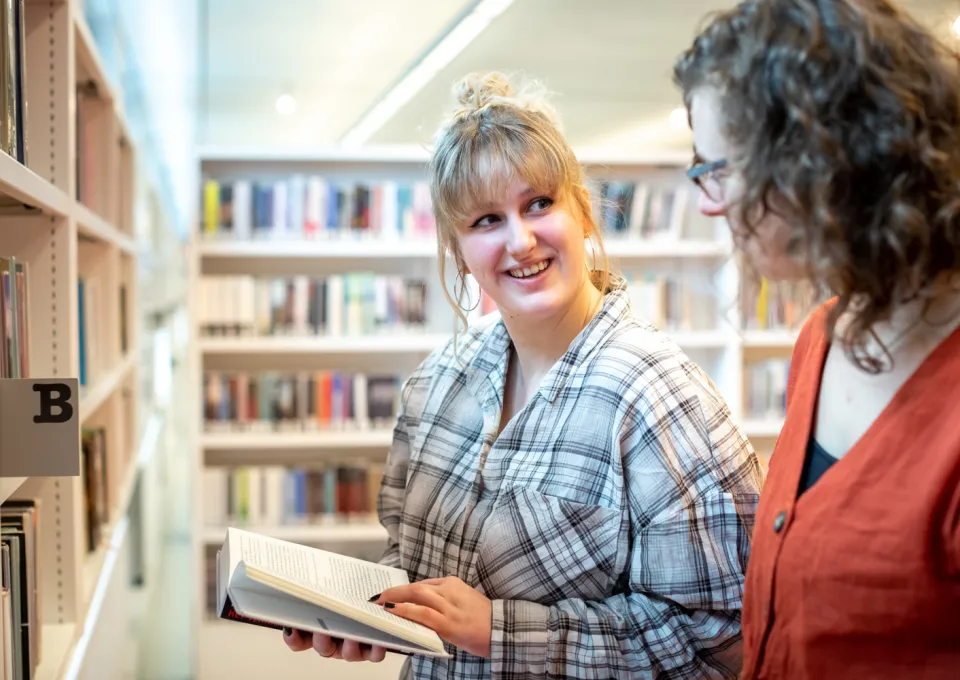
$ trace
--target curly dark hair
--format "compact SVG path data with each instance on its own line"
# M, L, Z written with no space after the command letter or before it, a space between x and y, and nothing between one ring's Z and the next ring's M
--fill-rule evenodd
M736 150L735 168L742 174L747 192L737 207L749 238L775 196L791 226L790 252L805 263L810 283L838 296L828 320L828 332L833 335L838 317L847 312L851 321L838 338L848 356L864 371L878 373L884 364L866 350L875 323L888 319L893 309L906 300L931 299L933 281L960 268L960 56L888 0L747 0L732 10L716 15L675 63L674 78L689 108L692 93L704 86L714 86L720 94L725 135Z

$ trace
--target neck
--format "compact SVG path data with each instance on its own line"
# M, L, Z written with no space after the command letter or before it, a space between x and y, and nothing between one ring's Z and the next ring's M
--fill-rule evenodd
M537 385L554 364L562 357L578 334L588 325L601 306L603 294L586 278L573 303L558 317L551 320L523 318L519 315L514 316L503 314L504 323L511 338L518 361L519 377L524 384L530 387L531 382Z

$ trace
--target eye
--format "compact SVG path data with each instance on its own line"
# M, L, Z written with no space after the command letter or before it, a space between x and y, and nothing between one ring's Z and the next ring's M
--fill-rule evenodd
M553 205L554 201L547 197L541 197L534 199L530 204L528 209L532 212L543 212Z
M488 214L481 217L473 223L470 227L472 229L474 228L491 226L501 219L498 216L493 214Z

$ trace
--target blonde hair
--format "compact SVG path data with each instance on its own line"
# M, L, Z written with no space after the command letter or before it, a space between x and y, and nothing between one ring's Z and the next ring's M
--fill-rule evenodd
M590 282L605 293L609 283L609 264L591 206L583 170L562 133L559 120L537 83L527 82L521 92L515 91L503 73L492 72L487 74L470 74L456 84L453 91L459 106L437 133L429 169L431 198L438 232L438 260L444 292L464 329L468 320L462 303L466 292L465 267L457 239L457 225L467 219L476 206L495 201L514 178L522 178L538 191L567 200L583 224L592 244L593 268L597 273ZM457 265L459 290L448 291L445 281L445 255L448 251Z

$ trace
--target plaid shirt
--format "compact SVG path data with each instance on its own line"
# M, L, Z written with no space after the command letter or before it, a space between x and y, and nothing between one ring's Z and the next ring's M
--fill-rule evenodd
M740 612L755 510L763 480L759 460L710 380L666 335L631 315L624 281L614 278L601 310L547 374L537 393L497 436L510 340L502 320L469 331L459 341L456 355L452 343L434 352L407 380L380 493L379 513L390 539L382 562L405 569L412 581L445 576L457 576L493 600L492 659L479 658L447 645L452 659L413 657L404 665L404 678L494 679L559 678L735 678L741 666Z

